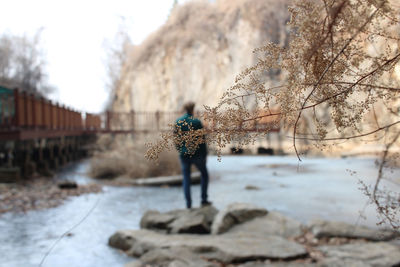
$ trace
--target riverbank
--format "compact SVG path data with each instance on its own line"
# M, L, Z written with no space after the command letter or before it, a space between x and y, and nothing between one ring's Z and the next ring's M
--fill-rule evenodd
M64 203L67 198L84 194L93 193L98 193L102 191L102 187L97 184L77 185L77 188L66 188L64 189L59 187L60 182L50 178L45 178L37 177L30 180L18 182L19 183L0 184L0 213L13 212L26 212L30 210L38 210L56 207Z
M366 205L368 199L359 188L360 179L367 184L374 184L378 170L374 163L377 158L324 158L304 157L301 163L295 156L259 156L233 155L222 157L220 162L216 156L209 156L207 164L210 175L209 196L216 208L220 210L234 202L245 202L261 206L271 212L277 212L305 224L315 219L330 221L343 221L349 224L367 226L376 229L378 221L374 205ZM42 267L98 266L96 267L121 266L133 260L107 245L108 238L119 229L140 229L139 223L142 215L149 209L165 212L184 208L185 204L181 187L108 186L102 183L103 193L83 195L67 198L62 205L49 209L33 210L23 213L6 212L0 215L0 227L5 231L0 231L2 258L1 267L17 266L37 267L44 256L59 238L63 234L81 221L83 221L59 242L46 259ZM98 181L87 176L90 162L86 160L65 167L57 175L59 180L72 180L81 185L87 185ZM200 186L192 185L193 206L198 208L200 200ZM399 181L400 170L396 168L387 173L385 178ZM396 184L387 184L394 190L400 189Z

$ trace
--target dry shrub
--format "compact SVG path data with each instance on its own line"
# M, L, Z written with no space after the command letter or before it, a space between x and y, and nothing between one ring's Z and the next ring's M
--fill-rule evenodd
M109 136L105 135L98 138L97 145L98 151L95 152L91 161L90 174L92 177L99 178L114 178L120 176L126 176L132 178L141 178L161 176L175 175L180 173L180 166L177 152L171 150L161 153L157 162L147 160L144 156L147 149L145 145L146 141L149 137L137 137L133 140L128 137L119 137L114 140Z

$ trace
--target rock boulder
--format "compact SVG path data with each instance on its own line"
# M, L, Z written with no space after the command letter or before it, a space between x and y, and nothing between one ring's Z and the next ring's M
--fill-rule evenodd
M310 227L311 231L317 238L328 237L337 237L354 238L365 239L373 241L382 241L394 239L397 235L396 232L385 230L377 230L373 229L363 226L353 225L342 222L334 222L318 220L315 220L310 223Z
M156 211L149 211L142 218L141 225L144 230L125 230L119 231L109 238L109 245L124 251L130 256L138 257L139 261L129 263L126 267L142 267L151 266L170 267L193 266L206 267L223 266L231 264L242 267L283 266L297 267L386 266L400 266L400 245L394 241L384 242L379 240L389 240L397 235L391 231L380 231L360 226L354 226L343 223L316 221L312 222L309 229L300 223L277 212L268 212L264 209L248 204L242 204L236 203L219 212L213 206L189 210L176 210L164 213ZM220 234L198 235L210 231L211 223L213 231ZM314 237L327 238L318 240Z
M220 234L225 232L235 225L254 219L254 218L266 215L268 212L267 210L256 206L251 204L243 203L233 203L217 214L213 222L211 230L212 234Z
M165 213L161 213L157 211L149 211L145 213L141 220L140 225L142 229L146 229L175 234L180 233L205 234L210 233L211 225L213 221L215 216L218 212L217 209L212 206L209 206L200 208L187 210L176 210Z
M320 264L323 266L343 266L344 260L354 263L347 266L375 266L377 267L382 266L400 266L400 247L388 243L380 242L372 243L350 244L334 246L324 246L317 248L324 253L327 259Z
M141 219L140 223L140 227L143 229L157 230L166 231L168 227L168 225L176 219L176 215L170 214L163 214L157 211L152 211L152 210L146 212Z
M228 234L240 234L245 233L251 235L261 236L278 235L287 238L296 237L301 235L305 227L299 222L293 219L287 217L277 212L268 212L268 214L264 216L255 218L252 220L234 226L225 233Z
M121 243L124 249L129 255L136 256L141 256L150 251L157 249L184 247L199 256L205 259L213 259L225 263L240 262L244 262L248 260L267 259L281 259L283 260L303 257L308 254L301 245L278 236L259 237L242 235L241 236L207 235L190 235L186 234L174 235L166 235L147 230L127 231L119 231L110 238L109 245L121 249Z
M188 249L184 247L174 247L170 248L166 248L156 249L148 252L141 256L140 259L144 267L147 264L158 266L176 266L199 267L217 267L218 265L212 263L207 261L199 256Z

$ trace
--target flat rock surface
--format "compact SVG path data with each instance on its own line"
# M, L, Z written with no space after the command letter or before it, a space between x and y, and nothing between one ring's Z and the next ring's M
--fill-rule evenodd
M291 259L304 256L307 254L306 250L300 245L278 236L269 236L263 237L247 236L243 235L239 236L191 235L184 234L178 235L165 235L146 230L140 230L134 231L127 230L123 231L119 231L110 238L109 243L111 246L125 250L129 250L128 254L135 256L140 256L153 249L162 248L185 247L207 259L214 259L223 262L242 262L252 259ZM130 243L130 247L126 246Z
M326 266L340 266L338 265L334 265L341 262L343 267L343 261L346 260L354 263L354 266L361 266L360 264L364 264L363 266L398 266L400 263L400 247L388 243L380 242L374 243L350 244L335 246L324 246L317 248L324 253L328 260L325 260Z
M327 258L329 259L325 259L316 265L318 267L342 267L346 266L355 267L370 267L374 266L360 260L353 259L333 258Z
M120 177L115 180L118 182L125 183L140 186L164 186L162 185L178 186L182 184L183 175L173 175L171 176L165 176L146 178L140 178L136 179L125 177ZM195 172L191 174L191 182L192 184L196 184L200 183L200 179L201 177L200 172Z
M143 229L158 230L167 230L169 224L176 219L176 216L172 214L164 214L157 211L154 211L150 210L145 213L141 219L140 223L140 227Z
M213 221L215 216L218 212L216 208L212 206L201 207L203 208L188 209L174 210L169 212L163 213L156 211L147 211L142 218L140 222L141 229L146 229L158 231L168 233L188 233L201 234L210 233L211 225Z
M326 237L337 237L356 238L360 238L369 240L374 241L384 241L394 239L397 235L395 232L387 230L377 230L373 229L363 226L357 226L349 224L342 222L334 222L318 220L315 220L310 223L310 227L311 231L317 238Z
M165 248L157 249L150 251L146 253L140 257L140 261L143 267L147 264L159 266L176 266L199 267L218 267L219 265L206 261L205 259L194 253L187 248L183 247L174 247L170 248Z
M254 219L234 226L224 234L241 234L246 233L246 235L264 236L277 235L287 238L300 236L303 232L304 226L299 222L293 219L287 217L277 212L269 212L267 215L260 217Z
M210 233L210 225L212 225L208 223L206 218L204 214L196 214L190 213L189 215L182 217L178 218L171 223L168 227L169 227L169 231L168 232L173 234L184 233L205 234Z
M242 264L241 264L236 267L313 267L318 265L312 263L294 262L273 262L267 261L263 262L259 261L260 262L249 262Z
M128 263L123 266L125 267L143 267L144 264L142 262L135 260L137 261L133 261Z
M228 205L225 209L220 211L216 216L213 222L211 230L212 234L220 234L225 232L235 225L249 221L257 217L264 216L269 212L266 209L258 207L254 205L246 203L235 203Z
M142 217L141 226L153 230L127 230L119 231L109 238L110 246L123 250L130 256L139 257L139 261L134 262L126 266L143 267L151 266L168 267L194 266L205 267L223 266L231 264L242 267L284 266L295 267L335 267L350 266L355 267L368 266L400 266L400 245L396 243L395 232L371 229L361 226L355 226L343 223L320 221L313 221L309 228L296 221L277 212L268 212L252 205L236 203L219 212L212 206L195 209L175 210L164 213L156 211L149 211ZM213 228L216 222L221 224L222 233L218 234L198 235L213 223ZM384 242L378 240L392 240ZM187 235L186 231L193 232Z

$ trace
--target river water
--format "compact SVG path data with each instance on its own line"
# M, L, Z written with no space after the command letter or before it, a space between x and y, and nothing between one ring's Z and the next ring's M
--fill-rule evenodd
M153 209L165 211L184 207L183 194L180 187L161 188L137 187L120 187L104 186L101 194L89 194L71 198L59 207L38 211L30 211L26 213L7 213L0 216L0 267L22 267L39 266L45 255L64 233L79 223L68 236L64 236L54 247L41 266L56 267L84 266L89 267L121 266L133 260L107 245L109 236L119 229L138 229L141 216L146 210ZM359 180L371 185L377 175L377 168L374 163L375 158L305 158L299 163L296 157L244 156L223 156L220 163L215 156L209 156L208 166L211 177L209 188L210 200L220 209L233 202L244 202L253 203L271 210L275 210L305 223L318 218L347 222L375 227L377 220L373 206L365 207L367 199L359 189ZM62 179L72 179L82 184L94 182L86 174L88 167L88 160L66 167L58 176ZM396 169L386 173L387 178L397 180L397 184L390 182L385 182L388 187L399 191L400 171ZM191 188L194 205L199 204L200 193L198 185ZM247 185L255 186L258 190L245 190ZM359 215L361 210L366 219Z

